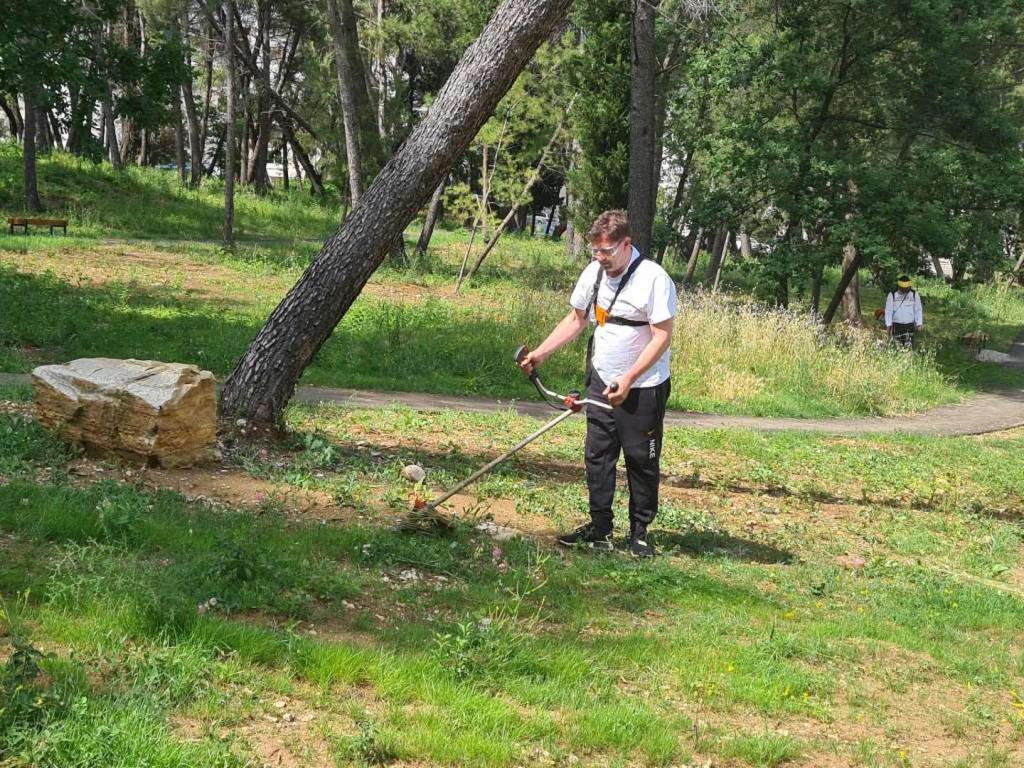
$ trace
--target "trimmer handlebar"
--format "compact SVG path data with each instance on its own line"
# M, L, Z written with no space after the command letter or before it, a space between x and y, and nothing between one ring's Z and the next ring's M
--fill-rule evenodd
M540 378L535 366L528 376L543 398L554 407L577 411L581 410L583 406L592 405L611 411L614 407L609 403L589 398L581 398L579 392L574 391L564 395L557 393L545 387ZM514 356L515 362L519 365L530 352L524 344L517 349ZM612 382L609 386L610 392L618 391L618 382ZM551 400L558 401L559 405L555 405Z

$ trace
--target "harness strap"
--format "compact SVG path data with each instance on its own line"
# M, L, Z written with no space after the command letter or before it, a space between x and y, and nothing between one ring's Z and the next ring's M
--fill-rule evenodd
M641 254L636 260L631 263L623 276L607 309L605 323L638 327L648 325L647 321L628 320L623 318L616 318L611 316L611 310L623 288L645 257ZM586 360L586 387L590 386L592 371L592 359L595 333L592 331L588 340ZM604 274L604 268L599 268L591 299L585 314L589 315L591 308L595 308L595 317L597 308L597 297Z
M623 318L610 316L605 319L605 323L609 324L634 327L641 327L649 325L649 321L645 320L634 320Z
M645 257L641 254L631 263L620 281L606 312L607 316L605 322L621 325L638 326L648 325L647 321L630 321L620 318L612 318L611 312L619 295L631 277ZM603 268L599 268L591 300L587 308L587 315L591 308L598 308L597 299L601 283L605 273Z

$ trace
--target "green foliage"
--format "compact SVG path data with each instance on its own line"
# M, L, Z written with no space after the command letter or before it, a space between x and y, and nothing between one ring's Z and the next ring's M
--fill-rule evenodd
M566 75L577 96L572 112L572 133L579 146L574 168L569 174L573 204L572 217L577 226L585 229L602 210L625 208L628 201L629 102L630 84L629 51L629 21L627 4L610 0L585 0L574 4L573 17L582 32L582 40L566 65Z
M788 279L812 280L824 266L839 262L844 245L851 242L878 274L891 278L899 271L914 271L927 254L952 258L958 274L985 278L1004 257L1001 239L1014 229L1024 183L1019 144L1021 103L1009 73L1017 55L1007 41L1016 38L1019 21L1009 2L984 0L967 5L923 2L879 9L862 4L795 2L759 3L733 10L729 23L720 25L688 63L685 82L671 107L667 143L678 156L688 148L697 157L691 226L743 228L774 249L758 259L759 277L770 295L786 302Z

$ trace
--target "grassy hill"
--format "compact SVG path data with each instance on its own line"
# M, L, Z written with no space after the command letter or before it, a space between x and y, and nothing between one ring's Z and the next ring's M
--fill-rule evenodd
M69 234L75 237L220 240L223 224L223 183L217 179L206 179L199 190L179 186L176 171L130 166L117 172L107 163L99 164L63 152L39 158L38 168L40 197L48 214L69 218ZM239 239L266 239L323 238L336 227L339 215L336 207L319 203L305 191L293 188L290 192L276 191L266 197L260 197L240 188L236 198L236 232ZM21 152L15 145L0 142L0 208L6 216L23 213L24 199Z

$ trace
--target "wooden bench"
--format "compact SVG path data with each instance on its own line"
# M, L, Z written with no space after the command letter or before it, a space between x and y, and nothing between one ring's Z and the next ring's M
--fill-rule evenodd
M36 218L26 217L8 217L9 229L9 234L14 234L14 227L23 227L25 234L28 234L28 228L30 225L35 226L49 226L51 235L53 235L55 226L63 229L63 234L66 235L67 231L68 220L64 219Z

